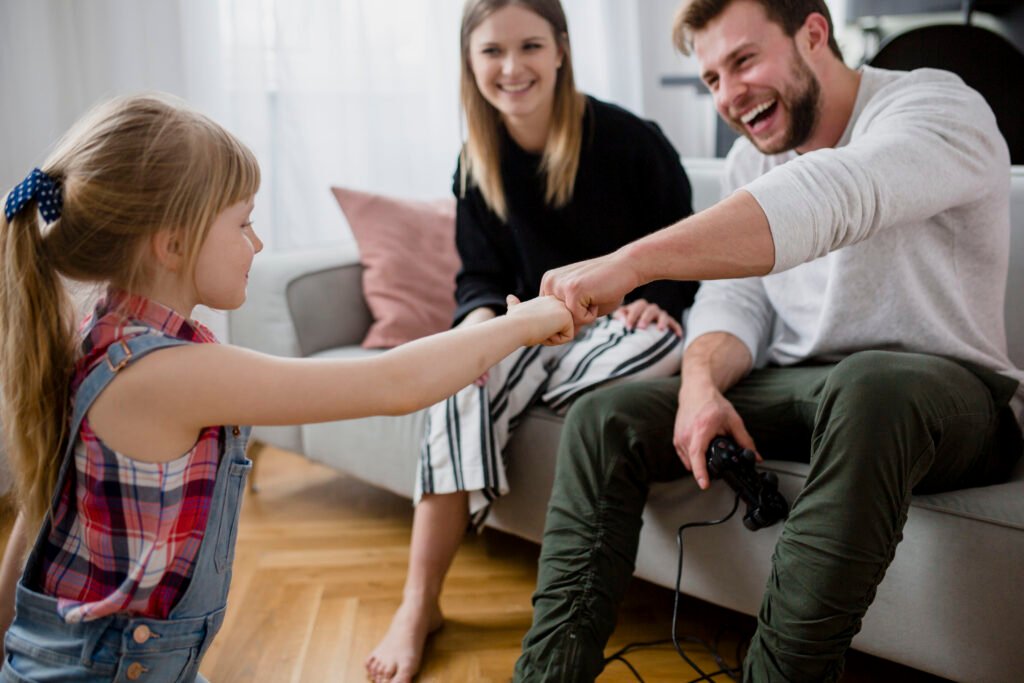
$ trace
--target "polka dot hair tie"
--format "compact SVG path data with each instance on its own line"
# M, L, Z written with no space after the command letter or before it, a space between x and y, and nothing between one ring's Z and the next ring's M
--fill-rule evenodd
M12 220L14 216L21 212L30 201L34 199L38 200L38 208L45 222L52 223L61 217L62 205L62 194L61 189L57 182L47 174L36 167L25 179L10 192L5 203L5 215L8 221Z

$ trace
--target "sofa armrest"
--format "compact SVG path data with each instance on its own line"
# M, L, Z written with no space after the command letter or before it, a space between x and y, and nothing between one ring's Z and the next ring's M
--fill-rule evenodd
M363 296L361 275L362 269L356 248L344 245L316 249L259 255L256 259L250 272L246 304L228 315L229 339L231 343L278 356L302 357L327 348L359 344L372 321Z
M295 329L301 355L308 356L324 350L345 346L360 345L372 322L372 316L365 301L362 283L363 266L357 262L329 266L297 277L288 284L286 294L288 306Z

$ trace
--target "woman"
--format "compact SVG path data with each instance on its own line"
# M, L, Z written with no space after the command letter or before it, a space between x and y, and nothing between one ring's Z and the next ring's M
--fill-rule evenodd
M608 252L691 214L690 187L676 152L657 127L617 107L581 94L575 89L566 20L558 0L468 0L464 11L461 34L462 67L461 96L469 131L454 180L457 201L456 239L463 266L457 280L455 324L465 327L504 313L507 293L526 299L536 296L545 270ZM535 347L511 355L467 388L430 410L419 470L409 569L402 601L387 634L366 660L367 673L375 681L409 681L418 670L426 637L442 624L439 600L442 583L469 521L479 526L491 502L508 490L501 452L521 413L538 400L559 411L584 391L622 379L670 375L680 370L680 314L692 301L697 284L659 282L635 291L614 315L598 321L558 353Z

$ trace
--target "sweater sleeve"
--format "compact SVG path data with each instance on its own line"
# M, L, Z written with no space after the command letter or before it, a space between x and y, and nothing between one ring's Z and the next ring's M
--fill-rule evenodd
M647 145L638 147L634 174L636 194L633 204L641 214L638 223L646 228L636 237L639 238L673 224L693 213L691 184L680 161L678 153L655 123L647 122L651 132ZM649 283L636 289L625 298L626 302L642 298L659 306L677 320L681 319L684 310L692 304L698 287L698 282L661 280Z
M761 277L719 280L702 282L686 322L686 337L684 349L700 336L716 332L730 333L740 339L748 349L756 367L763 362L764 353L769 343L775 318L775 311L768 297ZM749 174L757 172L750 166L749 144L741 137L729 153L721 182L721 196L726 197L731 194L749 178Z
M499 220L487 206L478 189L468 187L463 197L456 179L456 247L461 260L461 268L456 277L456 308L452 325L457 325L470 311L483 307L490 308L500 315L506 312L506 295L516 292L516 279L503 256L504 251L495 232L499 226Z
M775 316L761 278L750 278L704 282L697 293L695 302L686 321L686 339L684 349L700 336L716 332L727 332L739 338L748 349L756 367L762 364L770 339Z
M783 271L893 227L922 221L953 207L967 204L984 195L995 164L1009 166L1008 151L989 107L978 93L966 87L957 76L924 68L886 86L873 99L856 124L850 145L811 152L777 167L745 186L767 215L777 257L772 273Z

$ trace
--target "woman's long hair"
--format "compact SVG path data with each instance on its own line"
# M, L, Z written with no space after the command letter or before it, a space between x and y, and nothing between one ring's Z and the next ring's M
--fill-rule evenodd
M62 216L45 227L40 220L35 199L9 221L0 215L0 399L0 410L20 504L31 530L41 522L48 509L67 440L76 437L69 433L69 382L78 353L76 327L66 280L112 286L134 291L152 274L148 243L161 230L173 230L185 257L184 277L192 279L199 250L216 216L226 207L255 195L260 179L257 161L248 149L216 123L167 96L154 94L121 98L102 104L84 117L62 139L41 168L60 186L63 195Z
M460 159L462 193L470 182L478 186L489 207L503 220L507 218L507 205L500 170L500 128L502 124L500 114L483 96L477 87L470 63L469 43L472 32L492 13L507 6L518 5L530 10L547 21L564 56L556 80L551 123L541 162L541 170L546 180L545 199L550 206L562 207L572 199L583 136L583 117L585 98L576 89L572 64L567 22L560 0L468 0L464 9L460 38L461 52L461 100L467 123L468 135Z

